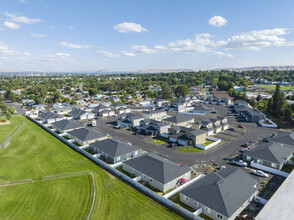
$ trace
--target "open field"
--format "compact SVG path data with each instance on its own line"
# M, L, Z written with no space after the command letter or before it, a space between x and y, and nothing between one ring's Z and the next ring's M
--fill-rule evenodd
M9 186L4 187L0 187L0 197L2 198L0 202L0 219L20 219L24 217L28 219L35 219L37 215L39 219L56 219L60 218L60 214L61 212L65 219L85 219L88 215L91 204L88 204L92 201L93 193L93 187L91 175L82 175L80 176L68 177L64 178L52 179L43 181L41 180L35 182ZM78 205L78 209L72 208Z
M270 90L275 90L276 89L276 85L258 85L258 87ZM294 90L294 87L281 85L280 88L282 90Z
M76 180L70 182L71 178L41 181L39 177L79 171L92 170L94 175L96 188L96 194L94 208L91 219L180 219L182 218L133 189L126 184L112 176L91 162L74 151L39 127L22 116L17 116L12 118L12 123L19 123L26 122L10 141L10 145L7 148L0 150L0 185L17 180L30 178L38 180L36 182L4 187L0 189L1 198L5 195L5 200L0 199L0 213L4 213L5 209L5 216L12 216L13 219L39 219L40 211L44 216L47 214L54 217L48 219L79 219L86 211L90 209L91 201L85 201L93 195L89 191L89 184L88 180L83 179L76 181L80 178L72 177ZM38 204L41 198L47 201L47 205L46 209L42 209L42 204ZM54 204L63 204L56 212ZM16 202L18 197L22 202ZM68 190L72 186L74 190ZM80 185L85 185L83 189ZM18 215L14 216L15 211ZM58 195L64 193L64 195Z
M22 123L16 122L14 120L10 123L12 124L2 125L0 125L0 143L1 143L15 131L21 124Z

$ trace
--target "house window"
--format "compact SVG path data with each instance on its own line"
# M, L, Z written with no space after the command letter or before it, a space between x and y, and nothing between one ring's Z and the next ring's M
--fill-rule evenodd
M218 219L223 219L223 216L221 214L217 213L216 216Z
M197 208L199 205L199 204L196 200L194 203Z
M138 170L136 173L139 175L139 174Z
M154 180L150 179L148 180L151 182Z
M133 172L133 168L130 168L131 172Z
M257 162L257 164L262 164L262 161L258 159Z
M185 199L188 203L189 199L187 196L186 197L185 195Z
M248 156L246 157L249 162L251 159L251 158L252 157Z
M117 158L117 160L118 162L121 158L119 155Z
M205 212L210 213L210 208L206 207L205 208Z
M277 166L274 162L273 164L272 162L271 167L276 168Z

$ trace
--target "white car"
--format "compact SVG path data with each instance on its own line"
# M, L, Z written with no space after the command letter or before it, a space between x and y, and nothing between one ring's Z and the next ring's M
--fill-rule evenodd
M256 170L252 173L254 174L261 177L268 177L268 174L260 170Z
M237 160L234 159L232 162L233 164L243 167L247 166L247 163L242 160L237 161Z

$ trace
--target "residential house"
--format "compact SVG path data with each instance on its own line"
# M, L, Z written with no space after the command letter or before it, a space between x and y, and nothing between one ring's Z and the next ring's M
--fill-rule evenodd
M153 111L143 111L142 113L142 117L145 119L150 119L160 121L165 118L167 117L167 112L164 110L155 110Z
M44 123L51 123L62 120L66 117L63 116L55 113L49 112L40 112L40 114L38 116L38 120Z
M196 105L192 111L194 113L198 115L208 115L210 114L210 110L207 106L201 105Z
M96 154L101 154L101 157L107 161L113 164L121 162L135 157L140 155L140 148L137 146L129 144L130 143L123 142L115 138L110 138L103 140L94 142L89 145L90 149L90 151Z
M137 115L129 113L124 113L120 115L119 115L118 119L117 124L118 125L125 127L130 127L132 128L139 127L141 122L145 120L144 119L141 115Z
M92 112L97 115L100 116L105 117L115 115L115 111L111 110L111 107L103 105L100 105L92 109Z
M88 112L87 111L75 108L72 111L68 112L69 113L67 114L75 119L79 120L94 119L95 115L94 113Z
M194 182L180 192L180 201L194 209L198 210L207 216L215 220L234 220L247 206L253 198L253 197L257 192L257 187L258 181L252 177L240 168L226 168L216 172L211 172L200 179Z
M279 133L272 138L270 138L270 141L277 142L283 144L290 145L294 145L294 132L290 132L280 131Z
M270 141L271 142L262 142L260 143L255 147L250 150L243 153L243 160L249 163L253 162L260 165L274 169L278 170L282 170L283 166L287 164L289 160L293 157L294 147L293 145L284 144Z
M60 133L66 133L75 129L83 128L84 127L83 123L80 123L76 121L72 120L68 120L64 119L64 120L54 122L53 124L52 122L52 127L58 131Z
M139 127L139 132L141 132L141 133L153 136L158 136L162 134L167 134L168 132L169 127L170 129L170 124L165 122L156 121L152 120L150 120L150 123L148 123L145 125ZM146 120L147 119L143 120L146 121ZM149 120L148 118L147 120Z
M252 108L250 104L247 102L243 100L236 100L234 104L234 106L243 106L247 107Z
M154 105L155 103L156 107L161 107L166 106L171 102L165 99L156 98L154 102Z
M163 119L162 121L169 123L172 126L189 126L195 121L194 117L190 115L180 114L181 115L177 115L167 118Z
M192 128L195 129L201 130L205 132L206 132L207 137L213 135L214 133L213 123L208 119L204 119L200 121L198 121L192 124Z
M64 115L69 113L72 109L72 107L70 106L61 106L63 107L54 108L53 111L54 112L58 114L60 114Z
M123 162L122 166L123 170L124 170L132 175L137 176L141 176L141 180L151 186L163 192L165 192L175 187L178 182L182 179L187 180L191 178L191 170L188 166L175 163L163 158L158 156L154 152L148 153L129 160Z
M93 129L85 128L79 128L81 129L76 129L68 132L67 135L69 138L73 139L80 145L86 145L92 143L96 141L100 141L108 138L108 135L100 132Z
M191 146L195 147L197 145L201 145L205 143L206 143L206 132L200 130L196 130L191 128L176 126L168 129L168 137L171 142L176 142L181 145L186 146Z

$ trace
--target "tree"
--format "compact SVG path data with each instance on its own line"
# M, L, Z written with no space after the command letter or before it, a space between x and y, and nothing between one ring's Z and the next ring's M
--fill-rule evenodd
M8 111L10 114L14 114L15 113L15 109L17 109L13 106L9 108Z
M280 84L277 84L276 87L275 94L274 92L273 99L272 110L273 116L275 116L277 118L281 118L284 111L285 106L286 102L284 95L280 90Z
M12 117L10 112L8 111L6 114L6 119L9 121L11 118Z
M12 101L12 102L16 101L16 97L14 93L10 90L7 90L4 95L4 99L5 98Z
M188 95L189 93L189 88L185 85L179 85L181 86L177 86L175 89L175 95L179 97L183 97Z
M172 99L172 93L169 87L167 86L163 86L161 91L160 92L161 95L163 99Z
M288 106L287 106L284 111L283 118L283 120L288 122L291 123L292 123L293 115L293 113L290 107Z
M270 98L267 104L267 105L266 109L269 114L272 114L273 112L272 108L273 104L273 98Z

